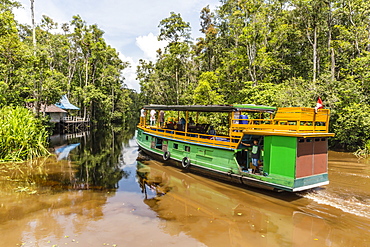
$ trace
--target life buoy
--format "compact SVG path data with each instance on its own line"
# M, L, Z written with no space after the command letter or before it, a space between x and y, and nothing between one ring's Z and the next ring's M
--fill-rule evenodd
M170 157L170 152L169 151L165 151L163 154L163 160L167 161Z
M190 164L190 159L188 157L184 157L182 160L182 164L183 168L188 168Z

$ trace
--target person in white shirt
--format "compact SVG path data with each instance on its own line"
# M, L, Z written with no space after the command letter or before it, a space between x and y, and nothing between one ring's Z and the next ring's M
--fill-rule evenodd
M150 112L150 124L151 126L155 126L156 122L156 116L155 118L156 112L153 108Z
M140 111L140 125L145 125L145 119L146 113L144 108L143 107Z

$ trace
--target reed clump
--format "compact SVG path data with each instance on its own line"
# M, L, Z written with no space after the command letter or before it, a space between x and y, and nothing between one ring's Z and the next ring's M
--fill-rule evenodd
M365 159L370 157L370 140L368 140L363 148L359 148L354 154L357 158L361 159L363 158Z
M40 120L36 118L30 110L22 107L12 107L8 106L0 109L0 162L19 161L31 160L36 157L44 156L49 154L47 148L47 141L48 133L42 125Z

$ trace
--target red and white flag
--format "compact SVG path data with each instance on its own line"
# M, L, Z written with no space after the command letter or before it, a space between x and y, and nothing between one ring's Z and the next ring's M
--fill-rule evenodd
M317 103L315 108L315 112L317 112L317 110L323 108L323 103L320 97L318 97Z

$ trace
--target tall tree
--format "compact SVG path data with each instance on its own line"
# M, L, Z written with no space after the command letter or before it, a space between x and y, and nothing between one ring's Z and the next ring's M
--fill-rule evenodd
M156 71L158 78L162 83L161 89L166 95L167 103L178 104L183 104L192 100L191 93L194 89L195 85L195 78L192 71L194 64L191 60L191 55L190 50L191 46L190 35L191 28L189 23L184 21L183 20L180 14L171 13L170 17L164 19L159 23L160 33L157 40L165 40L169 42L162 54L162 52L158 53L158 60L156 64Z
M327 50L327 44L326 39L324 35L327 34L328 29L327 24L328 17L327 16L330 12L328 8L329 6L325 1L321 0L317 1L305 0L298 0L293 2L293 6L296 8L293 11L295 18L299 24L302 31L304 30L304 35L305 35L309 45L311 46L310 52L312 53L312 57L311 61L312 65L312 69L310 74L312 74L312 80L315 81L320 73L321 69L320 65L320 61L324 59L328 59L327 54L329 52L319 52Z
M17 24L12 13L12 9L19 6L19 4L15 2L6 0L2 0L0 3L0 107L7 105L21 105L25 103L25 98L29 98L30 93L30 89L26 83L25 77L28 75L25 71L28 65L29 59L31 56L28 49L22 42L18 33Z
M201 14L200 18L202 23L200 23L201 27L200 31L204 34L204 38L202 37L198 38L197 41L196 46L194 47L197 58L196 58L199 62L199 66L201 71L214 71L218 65L219 61L217 55L217 37L218 31L215 25L214 14L210 9L208 5L201 10Z

